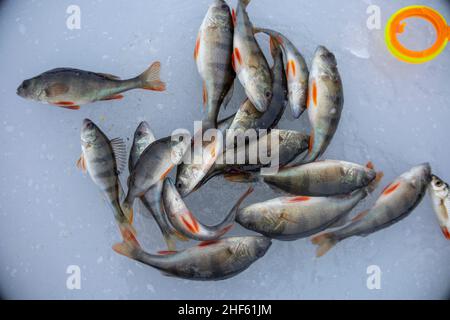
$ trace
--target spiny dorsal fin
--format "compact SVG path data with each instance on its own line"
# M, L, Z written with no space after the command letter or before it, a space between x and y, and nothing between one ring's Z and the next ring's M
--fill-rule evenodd
M126 147L124 142L123 139L119 138L115 138L110 141L110 142L114 155L116 162L118 173L119 174L123 171L125 167L127 162L126 153Z

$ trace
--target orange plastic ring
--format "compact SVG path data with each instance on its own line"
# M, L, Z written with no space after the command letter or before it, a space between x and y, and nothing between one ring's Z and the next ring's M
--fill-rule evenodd
M385 35L388 48L392 54L401 60L410 63L423 63L432 60L442 52L446 46L450 37L450 28L441 14L432 8L424 6L409 6L395 13L390 19L386 27ZM434 44L430 47L421 51L417 51L411 50L403 46L397 38L397 34L401 34L405 30L406 22L403 21L409 18L419 18L428 21L434 28L436 32L437 38Z

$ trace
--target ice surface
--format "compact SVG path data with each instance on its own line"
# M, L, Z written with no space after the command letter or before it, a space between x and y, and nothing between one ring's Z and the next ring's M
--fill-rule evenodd
M72 299L87 298L142 299L165 298L231 299L272 298L444 298L450 294L449 270L450 244L441 234L427 197L411 216L390 228L365 238L353 238L341 243L320 260L314 257L314 248L307 239L291 242L275 242L265 257L237 277L221 282L192 282L165 277L155 270L122 257L112 251L111 246L120 240L111 212L94 183L75 168L80 152L79 132L82 119L87 117L97 122L110 138L121 137L130 139L139 121L146 119L160 138L176 128L193 129L193 121L202 118L201 83L192 57L196 35L210 0L120 1L23 1L0 2L0 90L1 94L0 157L2 168L0 195L0 285L2 296L9 298L55 298ZM385 173L384 184L415 164L429 161L438 175L450 181L448 137L450 91L449 87L450 47L433 61L422 65L407 65L394 59L385 48L383 30L368 30L366 8L371 4L380 5L383 25L394 11L415 1L395 1L277 0L255 0L247 7L254 24L280 30L296 44L309 62L317 45L323 44L335 53L344 84L345 105L338 131L325 157L363 163L370 160ZM121 101L108 101L85 106L79 111L70 111L26 101L16 96L16 89L22 80L52 68L66 66L130 77L141 73L154 60L162 61L162 77L168 84L167 93L132 91ZM191 209L206 223L218 222L246 187L228 183L219 177L187 199ZM145 246L150 252L165 248L155 223L150 219L138 215L137 224ZM81 30L70 30L66 28L67 7L75 3L81 7ZM382 270L381 290L369 290L366 285L368 265L378 265ZM81 269L81 290L67 290L66 285L68 265L78 265ZM308 131L307 117L294 121L287 111L279 127ZM261 201L277 195L267 187L260 184L246 203ZM447 1L424 1L438 10L450 21L450 6ZM236 94L224 115L233 112L243 98L243 89L237 86ZM357 209L370 205L376 199L376 194ZM236 227L231 234L248 234L242 228ZM258 37L267 52L267 38Z

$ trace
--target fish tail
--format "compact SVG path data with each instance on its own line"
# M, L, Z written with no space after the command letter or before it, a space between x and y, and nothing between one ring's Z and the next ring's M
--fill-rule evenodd
M249 172L242 172L234 173L230 172L224 174L224 178L228 181L232 182L245 183L257 182L259 180L259 176L257 174Z
M251 0L239 0L239 1L243 6L245 8L248 6Z
M132 226L128 224L123 224L120 226L123 239L123 242L114 245L112 249L118 253L133 259L136 257L141 247L139 243L136 238L135 233L131 230Z
M332 248L335 246L338 241L338 240L333 232L327 232L329 233L324 233L316 236L311 239L312 244L317 245L318 245L318 247L316 251L316 256L319 257L323 256L326 253Z
M158 62L155 62L145 71L138 77L141 83L141 88L148 90L159 91L165 91L166 89L166 84L160 80L160 73L161 63L157 61Z
M220 223L219 228L222 232L221 233L222 235L226 233L233 227L237 212L242 203L254 190L253 186L250 186L241 196L237 201L223 221Z
M373 181L368 185L366 189L369 194L375 191L382 179L384 175L385 174L381 171L377 171L379 172L376 172L376 175ZM372 162L368 162L366 166L367 168L374 169L374 166Z
M132 206L127 202L127 198L125 198L125 201L121 204L121 208L124 215L127 219L130 224L132 224L133 223L134 211Z
M169 231L166 230L162 231L164 239L165 242L169 251L175 251L176 249L176 242L177 240L182 241L186 241L190 240L179 233L179 232L173 229Z
M169 251L173 251L176 250L176 239L169 234L164 234L163 236L166 243L167 247Z

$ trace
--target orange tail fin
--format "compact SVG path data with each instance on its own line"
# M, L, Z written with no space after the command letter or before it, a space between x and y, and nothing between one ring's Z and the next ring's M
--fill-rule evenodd
M323 256L326 253L333 247L335 246L338 241L334 236L335 235L332 232L326 233L318 235L312 238L311 241L313 244L318 245L317 251L316 252L316 256L319 257Z
M161 66L160 62L154 62L146 71L139 76L142 82L142 88L145 89L155 91L165 91L166 87L166 84L160 80L160 70Z

